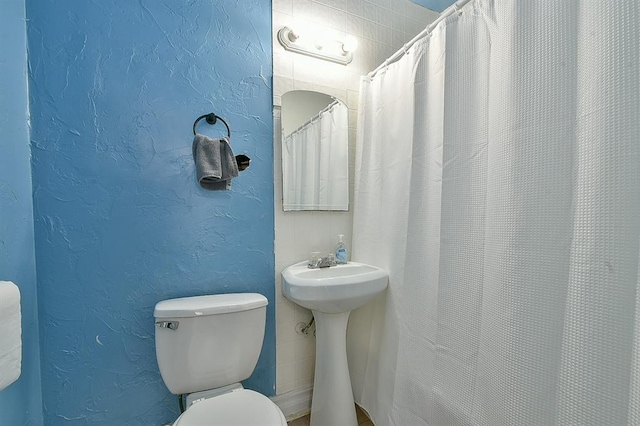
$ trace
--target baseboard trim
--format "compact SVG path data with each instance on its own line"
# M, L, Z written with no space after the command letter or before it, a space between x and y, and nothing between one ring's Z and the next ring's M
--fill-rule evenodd
M309 386L309 388L291 391L277 396L271 397L271 399L282 411L288 421L304 416L310 413L311 407L312 392L313 388Z

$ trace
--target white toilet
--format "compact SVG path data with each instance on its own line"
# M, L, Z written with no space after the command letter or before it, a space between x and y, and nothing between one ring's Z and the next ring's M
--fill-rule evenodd
M263 295L252 293L240 293L190 297L161 301L155 306L156 330L155 339L158 364L164 382L172 393L186 395L186 411L175 421L174 426L204 426L208 425L239 426L286 426L286 420L280 409L267 397L251 390L244 389L240 383L252 374L261 351L265 328L267 299Z

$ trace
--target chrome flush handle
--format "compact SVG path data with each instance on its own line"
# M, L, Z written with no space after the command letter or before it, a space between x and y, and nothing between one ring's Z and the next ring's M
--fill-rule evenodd
M173 330L177 330L179 325L179 321L158 321L154 324L158 327L163 328L167 328Z

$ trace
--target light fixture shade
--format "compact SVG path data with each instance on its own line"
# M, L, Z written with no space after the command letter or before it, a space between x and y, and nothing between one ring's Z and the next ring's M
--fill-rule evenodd
M279 30L277 35L279 43L285 48L285 50L345 65L349 64L353 58L353 52L342 49L346 42L335 40L317 39L319 38L312 39L305 37L285 26Z

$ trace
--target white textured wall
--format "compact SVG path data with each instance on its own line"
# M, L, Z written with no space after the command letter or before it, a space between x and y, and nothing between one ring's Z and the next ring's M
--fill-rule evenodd
M338 234L346 234L346 243L350 248L352 212L282 212L281 128L280 113L281 95L291 90L313 90L334 96L344 101L349 108L350 201L353 199L353 169L359 82L360 77L376 67L439 16L436 12L431 11L406 0L273 0L274 122L275 234L277 367L276 388L277 394L310 387L313 383L315 338L296 335L295 324L301 321L308 322L311 318L310 312L293 304L281 295L281 272L286 266L305 259L313 251L329 252L334 249ZM344 40L347 34L357 38L359 43L353 62L346 66L328 62L285 51L277 40L277 31L285 25L300 31L313 27L319 28L331 38Z

